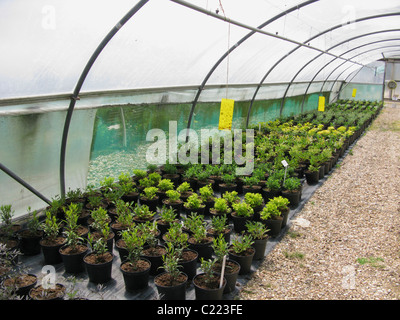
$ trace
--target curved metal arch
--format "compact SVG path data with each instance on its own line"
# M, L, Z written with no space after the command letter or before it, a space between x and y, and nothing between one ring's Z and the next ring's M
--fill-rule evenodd
M388 30L385 30L369 33L361 35L359 35L350 39L350 41L366 36L372 35L380 33L393 32L399 32L400 30L400 29L392 29ZM332 91L333 88L336 83L343 72L342 73L341 72L337 78L336 78L332 84L330 91ZM327 76L329 77L331 74ZM349 68L345 69L346 70Z
M394 12L396 13L391 13L376 15L365 17L359 18L346 24L346 25L342 24L332 27L321 32L315 35L303 42L303 44L308 43L325 34L334 30L338 29L349 24L351 24L378 18L400 15L400 12ZM250 114L251 112L252 106L255 100L256 95L257 95L260 88L265 80L268 76L276 67L278 65L286 58L302 46L297 46L282 57L270 68L261 80L258 85L254 93L250 104L246 121L246 127L248 127ZM282 106L281 109L282 111Z
M394 41L399 40L400 42L400 38L391 38L393 39L388 39L380 40L376 41L361 45L353 49L351 49L344 53L342 54L345 54L355 49L357 49L361 47L377 43L389 41ZM331 75L340 67L345 63L341 63L341 64L331 71L328 76L324 80L320 89L320 93L322 93L323 88Z
M79 94L83 84L91 68L95 62L97 58L108 43L114 36L132 16L138 12L149 0L140 0L133 8L128 11L125 15L109 32L101 42L96 49L88 61L85 67L80 76L73 92L67 113L64 126L62 137L60 159L60 189L61 197L64 198L65 196L65 162L66 148L69 128L76 101L79 100Z
M301 107L301 111L303 111L304 101L305 103L305 98L311 85L319 73L330 64L337 59L335 58L334 58L317 71L314 75L310 82L309 82L307 87L303 96ZM400 43L399 45L385 46L364 51L358 54L351 57L350 59L353 59L358 56L374 50L379 50L383 48L392 47L400 47ZM387 39L383 40L376 41L372 43L364 44L357 47L351 49L341 54L340 56L342 56L350 52L358 49L362 47L376 43L387 41L389 40ZM343 62L332 71L336 70L346 62ZM396 40L400 40L400 39L394 39ZM320 93L321 95L321 90Z
M354 79L357 75L362 69L363 68L360 68L349 81L344 87L342 85L338 92L333 99L330 99L330 103L331 102L338 97L343 89L350 83L352 79ZM352 66L350 66L344 70L339 74L334 83L331 90L332 91L334 85L337 81L340 76ZM343 81L343 83L346 83L346 79L347 81L348 77L350 77L352 73L350 73ZM389 52L400 52L400 50L395 50L393 51L386 51Z
M212 67L207 74L200 85L197 91L194 99L192 103L187 126L188 130L191 126L192 120L195 108L198 102L198 100L206 84L211 76L217 68L229 55L232 52L244 42L256 33L256 31L251 31L247 34L231 47L222 55ZM277 20L294 11L311 4L316 2L320 0L309 0L304 2L290 8L269 19L257 27L258 29L262 29L271 23Z
M303 71L305 67L306 67L311 63L324 54L321 53L315 57L307 62L305 65L302 66L294 76L288 85L286 89L281 102L281 107L280 112L281 114L284 107L284 105L286 96L291 85L301 71ZM354 40L357 37L351 38L353 39L343 41L327 49L327 51L329 51L336 47L337 47L347 42Z

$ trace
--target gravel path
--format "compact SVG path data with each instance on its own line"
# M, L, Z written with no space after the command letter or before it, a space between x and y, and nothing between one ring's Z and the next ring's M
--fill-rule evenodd
M286 299L317 300L359 300L363 299L386 300L400 298L400 110L400 104L387 103L381 113L349 153L340 166L312 196L301 211L294 219L289 230L283 238L267 256L250 280L242 289L239 298L246 300Z

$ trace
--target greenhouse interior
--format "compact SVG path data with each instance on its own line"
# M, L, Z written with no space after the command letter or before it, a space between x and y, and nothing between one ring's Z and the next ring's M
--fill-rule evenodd
M222 300L226 301L267 300L398 300L400 296L400 115L399 111L400 51L400 1L340 0L250 0L117 0L60 0L42 1L4 0L0 2L0 168L1 300Z

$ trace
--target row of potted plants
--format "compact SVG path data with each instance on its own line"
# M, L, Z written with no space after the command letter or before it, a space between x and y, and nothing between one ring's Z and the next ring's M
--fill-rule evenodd
M112 251L114 243L120 253L121 261L128 261L121 270L126 278L127 271L140 267L136 263L149 267L151 275L158 276L161 270L169 271L191 251L197 253L196 264L200 263L205 274L216 265L221 267L222 248L230 246L224 257L229 256L229 261L234 260L232 251L248 252L257 243L271 236L275 238L286 224L289 209L297 206L301 198L302 177L311 185L329 172L347 147L359 136L380 110L381 105L343 101L328 107L325 113L310 113L260 124L254 143L256 156L255 169L251 175L243 177L235 177L235 165L173 165L168 163L160 168L150 164L147 171L135 169L132 176L126 172L120 175L118 181L108 176L100 184L100 189L90 186L83 192L79 190L69 190L66 199L55 199L47 209L41 223L36 211L30 212L25 230L12 223L11 206L1 206L3 225L1 229L2 241L12 247L12 241L16 241L25 255L36 254L41 250L48 264L63 262L67 272L76 273L86 269L92 282L107 282L111 277L111 268L114 258ZM118 242L131 243L130 254L122 256L121 252L129 249L119 247ZM100 264L107 264L106 277L96 275ZM157 259L140 258L145 250L153 251ZM171 237L181 237L182 243L170 245ZM256 259L262 258L265 250L259 249L260 253L252 252ZM68 260L71 256L79 256L77 265ZM240 236L231 241L230 236L232 230ZM312 181L310 172L318 172L318 178ZM187 271L189 280L196 276L194 271ZM282 160L289 162L289 168L283 169ZM242 273L249 272L250 268L241 266ZM208 227L204 220L205 215L210 218ZM24 235L37 240L26 241ZM351 111L350 121L344 117ZM221 287L226 279L220 282Z

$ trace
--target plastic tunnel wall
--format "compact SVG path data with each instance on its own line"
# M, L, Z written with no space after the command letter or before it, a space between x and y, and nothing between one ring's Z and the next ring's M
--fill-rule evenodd
M321 93L329 100L342 99L381 100L383 91L385 62L380 60L389 49L382 46L398 45L400 37L398 26L400 7L397 1L378 3L371 1L302 1L288 0L279 2L255 0L245 5L239 0L178 1L160 0L136 1L120 0L117 5L104 0L70 1L56 0L31 2L16 0L0 2L0 49L2 53L0 60L0 163L48 199L60 196L60 155L68 106L74 103L65 149L65 191L99 183L106 176L118 177L120 173L146 167L147 132L156 128L168 132L172 121L178 133L189 126L197 132L204 128L218 128L221 98L235 100L232 128L246 128L247 122L251 125L284 116L316 109ZM48 204L0 169L0 205L12 203L16 217L25 215L28 209L42 209ZM376 54L370 56L360 54L374 43ZM141 5L123 24L119 22L128 12ZM107 38L106 42L92 62L93 54ZM90 69L79 81L91 61ZM356 97L352 97L353 89L357 89ZM73 92L79 87L77 97ZM359 46L360 50L348 51ZM334 57L337 61L327 64ZM107 39L113 29L114 35Z

